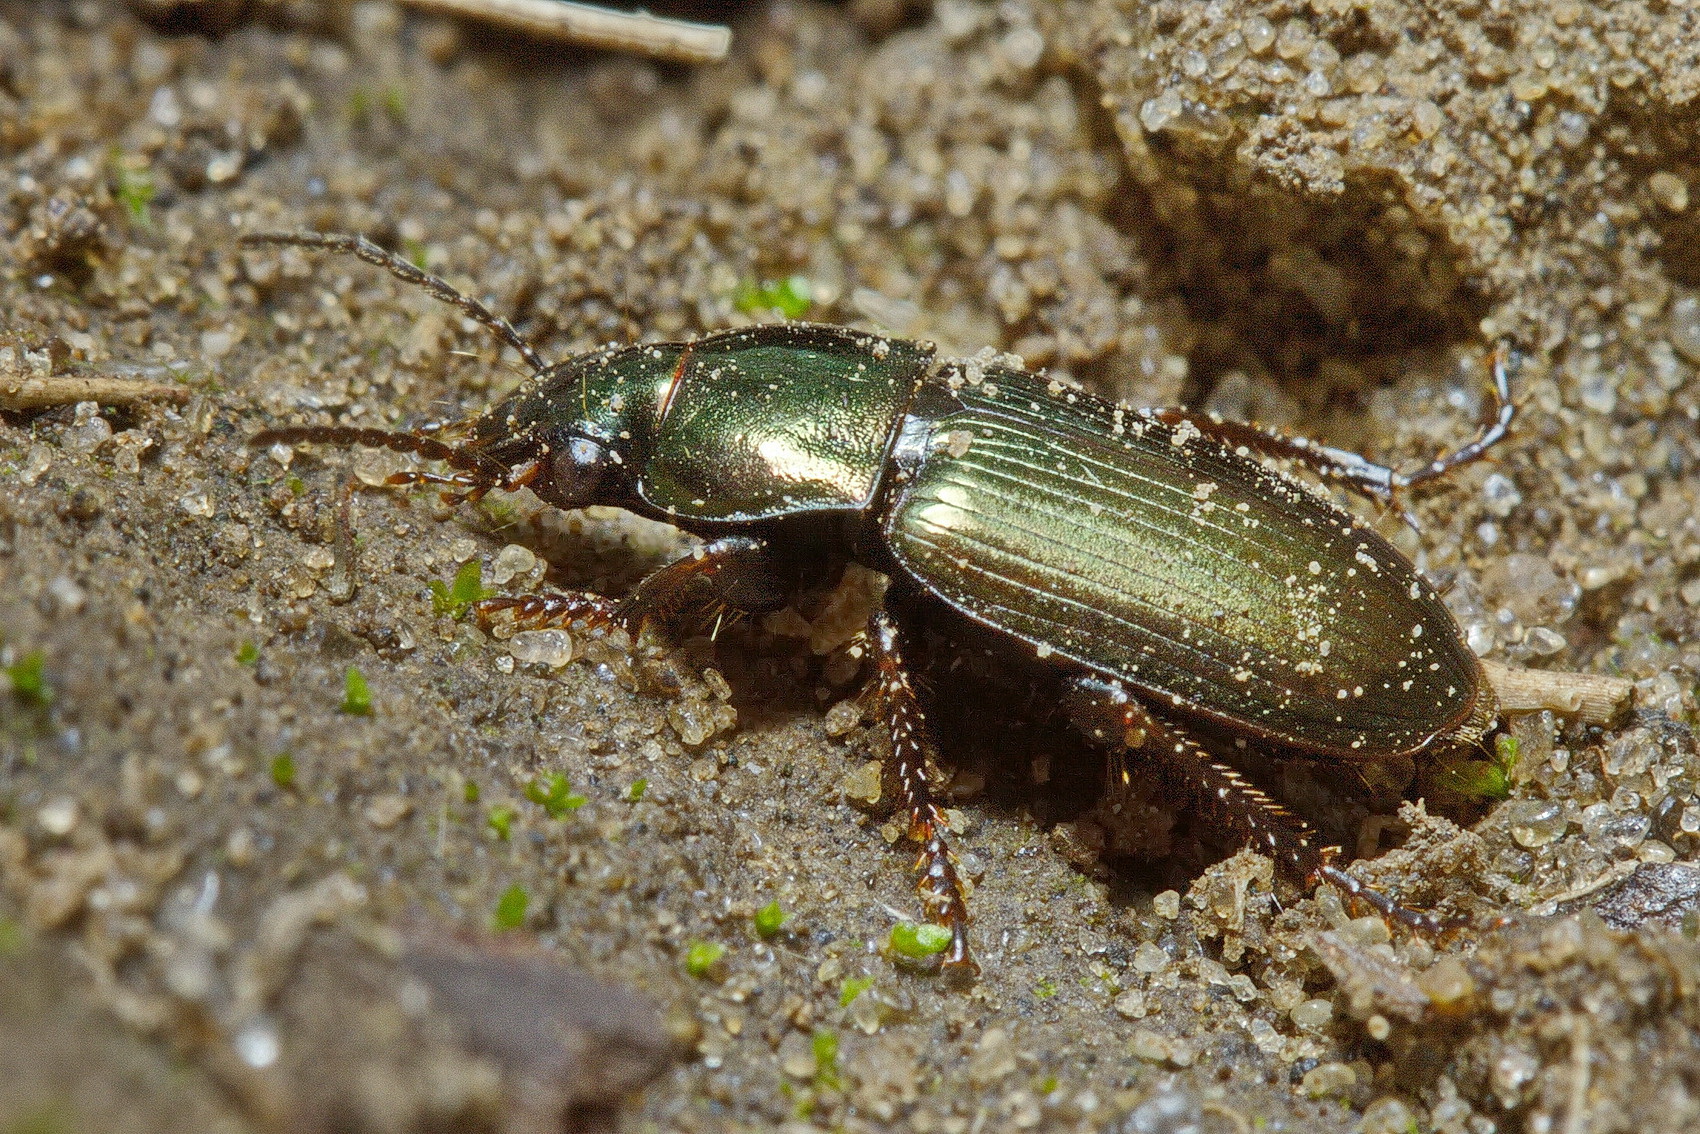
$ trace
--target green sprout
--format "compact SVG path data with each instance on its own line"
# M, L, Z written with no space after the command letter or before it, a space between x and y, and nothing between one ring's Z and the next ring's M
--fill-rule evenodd
M434 613L440 616L446 615L458 621L463 618L472 605L496 593L483 587L480 561L473 559L464 564L457 570L452 584L445 585L441 580L433 580L429 582Z
M284 791L293 791L297 783L297 766L292 755L287 752L280 752L273 757L269 766L269 774L275 786Z
M16 956L22 952L26 943L22 926L16 921L4 916L0 916L0 959Z
M649 784L647 778L639 778L632 783L628 789L626 797L629 802L635 803L642 800Z
M428 270L426 245L420 241L403 237L401 242L403 257L415 267L423 271Z
M793 275L782 280L761 282L747 280L741 284L734 296L734 304L739 311L748 314L760 311L773 311L788 319L796 319L808 312L813 302L813 287L807 276Z
M839 1003L841 1007L847 1007L852 1003L863 993L874 985L874 978L869 976L844 979L840 986L839 997Z
M951 944L951 931L938 925L901 922L891 928L889 943L891 951L901 957L918 960L933 956L944 951Z
M708 976L713 968L727 954L727 947L722 943L694 940L688 943L684 958L684 966L687 973L694 978L703 978Z
M811 1045L816 1064L815 1085L822 1089L841 1089L842 1083L839 1068L839 1056L840 1044L838 1034L828 1029L818 1029L811 1035Z
M758 910L754 916L754 926L759 936L766 938L774 936L790 918L790 914L783 910L778 901L774 900Z
M494 927L499 931L513 930L523 926L526 920L530 900L528 892L520 883L514 883L503 892L497 902L493 916Z
M516 809L506 804L496 804L491 807L486 816L486 824L500 841L508 841L511 837L512 827L517 815Z
M1054 997L1058 990L1052 981L1045 979L1036 984L1033 989L1034 995L1041 999L1048 999Z
M370 691L366 681L357 667L349 666L345 674L345 696L339 708L341 712L352 715L369 716L372 711L372 701Z
M462 793L464 801L468 804L475 804L480 800L481 790L477 783L469 779L463 783Z
M42 707L51 703L55 694L45 676L45 659L42 651L36 650L29 653L3 669L15 697L24 702Z
M1465 796L1483 799L1502 800L1509 796L1512 784L1511 774L1519 759L1519 742L1516 737L1503 734L1496 738L1494 757L1489 760L1456 760L1441 764L1437 769L1436 778L1440 785Z
M571 793L568 778L560 773L551 773L527 783L524 792L526 798L544 809L551 818L559 819L575 811L587 802L587 797Z
M251 666L257 663L259 656L259 651L256 645L250 640L244 639L235 653L235 661L241 666Z
M146 164L136 164L115 150L111 156L114 196L135 225L142 228L151 228L150 205L157 195L157 187Z

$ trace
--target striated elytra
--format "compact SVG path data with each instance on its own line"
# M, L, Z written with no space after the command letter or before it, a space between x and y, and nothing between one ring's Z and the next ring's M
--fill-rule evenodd
M623 602L580 591L508 596L479 603L480 619L510 617L523 628L634 626L686 603L714 602L756 613L785 605L801 577L855 559L892 580L866 631L874 689L891 742L883 779L920 851L918 887L930 917L953 933L946 968L972 974L966 902L945 837L924 711L904 657L904 621L923 607L1034 667L1087 735L1115 753L1125 782L1127 751L1191 787L1246 838L1309 881L1326 880L1417 928L1437 927L1334 866L1337 848L1317 846L1310 828L1215 756L1223 736L1342 765L1424 753L1441 745L1477 745L1494 725L1498 706L1453 617L1410 562L1358 518L1259 459L1283 456L1380 498L1482 456L1512 422L1503 354L1496 356L1497 416L1475 441L1409 475L1352 454L1179 410L1139 410L1113 405L1004 361L940 359L932 346L821 324L768 325L708 335L694 342L608 347L547 365L509 323L443 282L357 236L278 232L244 239L350 252L430 291L494 331L529 363L535 375L508 399L464 423L426 433L315 426L269 429L254 441L378 445L446 463L449 473L400 472L392 484L444 484L457 499L526 487L559 509L614 504L703 537L703 549L645 579Z

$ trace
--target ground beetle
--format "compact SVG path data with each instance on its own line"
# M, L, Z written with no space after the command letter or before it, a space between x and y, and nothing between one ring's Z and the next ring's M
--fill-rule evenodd
M1121 408L1004 361L938 359L932 346L834 326L787 323L721 332L694 341L606 347L548 366L510 323L441 280L358 236L269 232L244 239L353 253L452 304L516 350L535 374L507 400L456 427L410 432L319 426L267 429L255 444L309 442L384 447L446 464L450 473L398 472L390 484L444 484L453 500L527 487L551 506L616 505L702 537L701 549L648 577L623 602L579 591L486 599L480 618L511 617L523 628L628 626L702 598L754 613L783 605L806 567L853 559L890 577L889 592L866 629L873 685L891 743L883 783L920 851L918 888L931 918L952 933L946 968L972 975L964 892L946 841L924 712L904 656L904 612L941 612L1055 683L1060 702L1089 737L1113 752L1124 783L1130 757L1187 784L1245 837L1312 884L1321 879L1415 927L1437 927L1334 866L1338 848L1317 846L1311 829L1212 753L1237 741L1347 766L1481 741L1497 720L1497 701L1451 614L1409 562L1365 523L1259 458L1289 458L1378 499L1480 457L1507 432L1513 416L1503 350L1494 357L1496 413L1472 443L1407 475L1347 452L1186 411Z

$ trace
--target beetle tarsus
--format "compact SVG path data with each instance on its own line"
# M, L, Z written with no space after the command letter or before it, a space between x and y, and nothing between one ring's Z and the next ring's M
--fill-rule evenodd
M1465 922L1440 919L1423 911L1412 910L1353 876L1331 862L1325 861L1313 870L1308 879L1312 883L1326 881L1338 890L1350 901L1361 902L1375 910L1383 919L1394 921L1425 937L1438 940L1465 926ZM1329 858L1339 848L1325 848L1325 856Z
M496 616L509 611L513 616L508 626L514 631L553 629L569 629L581 622L589 631L606 630L620 624L619 603L602 595L581 591L569 591L535 594L501 596L480 600L472 605L474 616L480 626L488 631L494 625Z
M980 972L971 955L967 935L969 918L963 888L944 834L946 820L935 799L928 768L931 745L924 716L902 652L900 633L891 615L882 608L871 616L867 634L876 670L872 680L883 708L892 748L884 766L882 796L895 799L907 818L907 837L921 848L915 867L921 876L916 886L931 921L951 931L951 944L942 964L947 972L970 980Z

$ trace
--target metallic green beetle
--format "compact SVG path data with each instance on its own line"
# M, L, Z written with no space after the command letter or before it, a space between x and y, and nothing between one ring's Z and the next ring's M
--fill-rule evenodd
M503 403L442 434L312 426L266 430L256 443L319 442L387 447L447 464L451 473L400 472L391 483L442 483L464 499L525 486L556 508L614 504L704 537L703 549L648 578L622 603L584 592L508 596L480 604L484 620L506 611L523 627L629 624L702 597L752 612L782 606L805 565L854 559L891 578L886 602L867 627L875 687L891 742L884 785L907 817L929 916L952 933L946 968L972 974L967 911L928 764L932 743L906 662L899 612L930 604L1056 679L1075 722L1103 746L1164 764L1254 843L1308 881L1323 880L1420 929L1437 927L1334 866L1337 848L1316 846L1311 829L1214 756L1205 737L1227 736L1326 761L1353 763L1421 754L1438 745L1478 745L1497 720L1497 703L1453 617L1408 561L1363 522L1257 458L1292 457L1379 498L1480 457L1508 431L1513 416L1503 354L1496 356L1497 416L1472 443L1407 475L1349 453L1190 413L1121 408L1004 362L937 359L931 346L820 324L773 325L713 334L696 341L603 348L548 366L504 318L361 237L280 232L246 240L348 251L430 291L491 329L525 358L535 376Z

